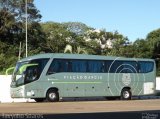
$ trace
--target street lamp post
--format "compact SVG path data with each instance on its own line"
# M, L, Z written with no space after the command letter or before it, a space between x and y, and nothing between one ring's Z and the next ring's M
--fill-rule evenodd
M27 20L28 16L27 11L27 0L25 0L25 9L26 19L26 23L25 21L26 25L25 23L26 29L26 56L27 58L27 54L28 50L27 52L28 48L27 43L28 42L27 33Z

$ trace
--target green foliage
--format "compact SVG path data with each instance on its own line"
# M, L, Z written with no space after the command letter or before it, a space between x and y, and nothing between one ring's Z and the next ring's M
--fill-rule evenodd
M21 57L24 57L25 55L25 19L25 0L0 0L0 72L4 73L6 69L10 67L15 65L15 64L18 59L19 49L19 45L21 41L22 45ZM42 31L40 24L38 22L40 21L41 15L40 15L38 10L35 7L33 3L33 0L26 0L28 1L27 6L28 14L27 19L28 17L28 30L27 28L28 34L28 54L31 55L41 52L43 49L41 48L41 44L43 43L45 39L45 35Z
M160 28L155 30L154 30L149 33L148 34L146 38L146 39L150 39L159 38L160 36Z
M77 35L84 35L86 31L90 30L88 29L93 29L84 24L79 22L67 22L62 24L63 26L64 24L64 28L65 26L67 30L76 34Z
M5 54L1 53L0 56L0 67L1 71L3 71L6 65L5 62L5 57L4 59Z
M150 49L151 54L152 58L154 58L156 60L157 68L157 75L160 76L160 28L158 29L153 31L149 33L148 34L146 40L148 42L148 46Z
M1 41L11 43L9 42L13 43L14 42L13 40L14 36L13 38L13 32L15 29L14 30L15 25L15 21L14 17L11 13L7 11L2 9L1 11L0 9L0 37Z
M152 55L150 51L150 48L148 46L148 42L146 40L142 39L137 39L133 44L134 51L133 49L134 53L134 57L145 58L151 58L152 56L150 55Z
M122 56L123 54L122 55L123 52L122 51L124 47L125 42L126 44L126 39L117 39L113 41L113 48L110 53L111 55L116 56Z
M160 29L155 30L150 32L145 39L137 39L135 42L131 43L128 38L117 32L119 31L111 32L107 32L105 29L99 30L92 28L83 23L77 22L58 23L54 22L39 23L41 16L39 12L36 8L34 4L34 0L27 0L27 7L28 15L27 13L28 22L27 27L28 25L27 33L28 31L28 55L32 55L37 54L41 52L46 52L63 53L67 44L72 47L72 53L82 53L87 52L88 54L103 55L107 55L128 57L151 58L156 59L158 73L156 74L160 75ZM16 61L18 60L19 50L19 44L22 44L20 57L23 58L25 55L25 32L26 34L25 26L26 18L25 11L25 0L0 0L0 72L3 73L10 67L15 66Z
M159 62L160 58L157 62L157 76L160 76L160 60Z
M46 36L46 40L44 44L43 43L42 47L47 50L44 51L49 52L63 52L64 50L64 48L68 42L71 42L73 38L74 38L73 33L72 33L65 29L63 25L62 25L58 23L49 22L41 24L43 31L44 32ZM67 38L69 39L67 42Z

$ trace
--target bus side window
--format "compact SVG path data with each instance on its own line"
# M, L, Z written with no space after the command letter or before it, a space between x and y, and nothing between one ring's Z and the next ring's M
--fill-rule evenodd
M88 72L93 73L103 73L104 71L104 62L102 61L96 61L92 60L94 61L88 61Z
M117 61L114 61L112 65L112 62L110 68L109 72L112 73L121 73L121 72L123 69L123 64L122 66L123 62L121 61L116 60Z
M154 67L154 63L149 61L139 61L139 72L141 73L145 73L152 72Z
M138 73L138 66L136 61L124 61L123 63L123 67L124 69L122 73Z
M71 71L74 72L78 72L76 73L82 72L86 72L87 70L87 61L83 60L72 60L71 63L72 61L71 68L72 66Z
M57 60L53 60L47 72L47 75L53 74L57 72L58 72L59 68L59 62Z
M105 73L106 71L105 67L105 63L106 62L102 61L102 65L101 69L102 73Z
M68 72L68 64L69 64L67 60L65 59L54 59L51 64L47 72L48 75L56 73L64 72Z
M105 72L109 73L108 72L112 62L111 60L106 60L105 63L105 67L104 68Z
M58 72L68 72L68 63L69 65L68 60L64 59L63 59L59 61L59 68Z

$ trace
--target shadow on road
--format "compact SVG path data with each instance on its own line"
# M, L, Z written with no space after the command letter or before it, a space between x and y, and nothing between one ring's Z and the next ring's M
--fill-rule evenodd
M55 118L53 119L160 119L160 110L155 110L153 111L142 111L126 112L108 112L104 113L106 112L98 113L88 113L72 114L52 114L44 115L45 118L51 119Z
M12 114L11 113L5 114L1 114L0 117L2 119L17 119L21 118L26 119L32 118L31 119L35 118L33 119L160 119L160 110L153 110L151 111L139 111L123 112L108 112L92 113L78 113L62 114L28 114L30 113L23 114L19 113L21 114L14 114L16 113Z

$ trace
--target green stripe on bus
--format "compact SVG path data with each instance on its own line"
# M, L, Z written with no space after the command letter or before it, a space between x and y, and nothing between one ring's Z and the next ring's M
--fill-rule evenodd
M101 82L52 82L52 84L59 83L74 84L94 84L103 83Z

